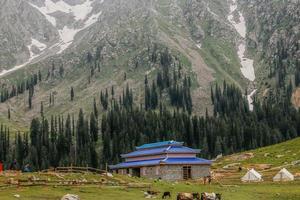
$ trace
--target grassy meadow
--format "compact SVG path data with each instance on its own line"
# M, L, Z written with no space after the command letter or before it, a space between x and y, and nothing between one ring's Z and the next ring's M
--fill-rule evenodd
M162 192L170 191L172 195L172 199L176 199L177 192L213 192L222 194L223 199L228 200L280 200L284 199L293 200L300 200L300 162L298 163L300 152L300 137L286 142L254 150L226 156L215 161L212 167L213 175L214 179L211 185L204 185L202 180L172 182L152 180L141 178L117 175L110 177L103 175L99 175L88 173L56 173L52 172L42 173L27 173L19 174L7 172L0 176L0 200L11 200L15 199L30 200L58 200L66 194L78 194L81 200L120 200L140 200L145 199L144 192L150 190L160 192L155 199L161 199ZM259 183L241 183L240 178L252 167L262 174L264 181ZM283 166L295 175L295 181L291 182L273 182L272 178ZM7 183L12 180L19 180L20 185L12 183ZM76 184L71 184L67 181L76 181ZM37 180L34 183L27 180ZM242 171L239 171L238 167L242 167ZM18 198L13 195L21 195Z
M143 193L149 188L134 188L141 184L145 185L145 182L149 184L151 190L162 192L169 191L173 194L171 199L176 199L176 193L181 192L215 192L222 193L223 199L238 200L248 200L259 199L270 200L283 199L298 200L300 196L300 181L296 181L291 183L273 183L269 182L245 184L240 183L240 181L228 182L222 186L216 182L211 185L203 185L202 182L178 182L172 183L163 181L157 182L142 179L123 177L118 176L117 179L124 181L127 183L135 183L132 187L115 185L97 185L83 186L33 186L19 187L15 186L11 187L1 187L0 192L0 199L3 200L20 199L29 200L40 199L59 200L64 195L70 193L79 195L80 199L87 200L99 199L104 200L116 200L120 199L127 200L134 200L132 199L141 200L145 198ZM95 179L99 179L101 176L89 175L90 178ZM17 194L21 196L18 198L13 196ZM160 194L156 199L161 199L161 193Z

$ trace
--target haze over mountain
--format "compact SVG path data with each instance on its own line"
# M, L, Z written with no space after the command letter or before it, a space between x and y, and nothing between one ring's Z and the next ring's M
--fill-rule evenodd
M22 127L38 114L40 109L40 102L44 103L45 115L75 113L81 108L89 111L94 97L99 98L100 91L115 85L116 94L121 94L127 83L134 90L136 102L143 103L144 78L146 74L150 80L155 79L160 65L152 61L153 51L159 55L167 48L173 58L173 65L181 64L185 75L192 77L193 114L204 114L206 109L212 111L210 86L225 81L240 88L242 92L247 91L250 110L254 95L258 98L271 96L278 85L282 88L292 79L296 69L296 62L299 58L299 1L294 0L261 2L240 0L167 0L163 1L155 0L146 1L134 0L9 0L0 0L0 73L2 89L10 89L11 85L19 82L30 75L39 71L43 76L43 82L36 87L32 100L34 105L32 109L27 108L28 98L25 92L0 104L0 120L7 123L7 109L10 108L17 123L17 127ZM90 72L91 60L94 66L101 65L101 72L91 76ZM76 98L73 102L68 101L71 87L74 88ZM56 103L50 107L48 102L51 95L55 95ZM273 60L285 51L280 63ZM63 68L63 74L59 73ZM169 101L166 96L165 101Z
M114 164L120 162L122 153L131 151L137 146L147 143L172 140L184 142L187 146L201 150L201 157L210 159L222 154L227 155L283 142L300 136L300 53L299 49L300 37L300 2L296 0L226 0L0 0L0 158L7 166L15 157L22 167L30 163L34 170L41 170L59 166L91 166L95 168L105 168L105 163Z

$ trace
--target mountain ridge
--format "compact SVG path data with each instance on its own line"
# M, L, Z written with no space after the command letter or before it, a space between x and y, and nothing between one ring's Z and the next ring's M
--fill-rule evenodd
M40 55L25 67L13 72L0 71L2 88L6 89L39 71L43 76L43 81L37 88L33 97L34 109L27 110L27 93L0 105L2 112L0 120L9 124L5 111L9 108L16 113L22 113L25 125L35 115L39 113L39 103L44 102L47 106L50 93L57 94L57 104L44 110L47 116L57 112L64 114L77 112L80 106L89 111L94 97L98 100L100 91L114 86L119 95L128 83L134 89L137 96L135 100L139 103L143 103L143 79L146 74L150 80L155 79L160 64L150 62L150 52L155 48L156 44L160 44L158 56L164 48L168 48L173 57L180 60L183 65L185 73L191 77L193 83L192 96L194 107L194 114L204 115L207 108L209 113L213 113L210 96L210 87L216 84L220 84L225 80L238 86L247 95L250 103L250 95L254 97L254 88L258 88L258 95L259 99L264 88L261 79L267 75L260 73L261 63L255 56L256 52L251 47L248 30L251 23L248 11L244 9L245 1L223 1L217 0L211 1L181 0L164 2L152 0L147 2L143 1L131 0L126 2L118 0L109 1L81 1L77 0L53 1L32 0L20 2L20 5L29 9L44 26L41 30L51 30L48 43L40 35L33 37L26 35L22 53L18 56L24 60L29 56ZM245 17L247 27L246 44L244 56L254 58L255 73L259 72L257 81L252 82L243 77L240 67L241 56L237 53L242 38L227 19L230 14L230 3L236 3L237 9L242 12ZM46 49L59 43L64 27L79 29L92 16L100 12L98 20L62 43L64 52L58 47L51 50L43 50L43 44L47 45ZM93 68L101 68L100 73L91 78L90 71L91 65L86 61L89 54L99 59ZM84 16L74 14L77 5L86 5L87 11ZM76 97L74 102L69 102L69 92L71 87L75 89ZM57 23L51 25L51 21L47 20L46 16L54 18ZM233 19L238 22L238 13L236 9ZM124 74L128 75L127 80L122 82ZM64 72L63 76L59 76L61 68ZM45 5L50 8L46 13ZM54 4L59 7L52 8ZM94 8L88 8L90 4ZM46 78L50 72L50 78ZM58 25L55 29L53 25ZM21 64L21 60L16 62Z

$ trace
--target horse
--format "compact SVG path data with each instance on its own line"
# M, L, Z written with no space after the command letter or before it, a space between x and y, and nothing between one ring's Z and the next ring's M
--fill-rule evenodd
M198 193L178 193L177 198L177 200L193 200L197 199L195 200L200 200L200 194Z
M162 198L162 199L166 199L167 197L170 198L171 198L171 193L169 192L164 192Z
M205 193L201 193L201 200L221 200L221 194L217 193L209 193L203 192Z

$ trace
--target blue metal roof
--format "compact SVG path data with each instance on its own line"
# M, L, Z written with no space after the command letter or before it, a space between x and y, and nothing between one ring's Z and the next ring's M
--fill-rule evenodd
M173 146L167 150L167 153L200 153L200 150L198 149L193 149L188 147L180 146Z
M168 158L166 159L161 161L161 163L166 164L209 164L210 166L211 162L212 161L204 159L195 157L193 158Z
M150 155L156 155L168 153L196 153L194 154L200 153L200 150L196 149L192 149L187 147L181 146L166 146L164 147L155 148L149 149L142 149L126 154L121 155L121 157L126 158L130 157L134 157Z
M136 150L138 151L130 152L131 153L121 155L121 157L125 158L130 157L134 157L146 155L155 155L164 153L167 149L169 147L159 147L161 148L148 149Z
M139 161L126 162L120 163L116 165L112 165L108 167L111 169L128 168L133 167L148 166L159 165L159 164L161 160L162 159L155 159L151 160Z
M184 142L178 142L171 140L173 141L167 141L152 143L142 145L138 147L135 148L138 149L145 149L154 148L166 146L173 145L181 145L182 147L183 143Z
M204 159L195 157L193 158L166 158L149 160L139 161L125 162L114 165L109 166L111 170L112 169L116 169L129 168L136 167L149 166L153 166L161 164L167 164L171 165L175 164L184 165L191 165L195 164L200 165L210 165L212 161Z

